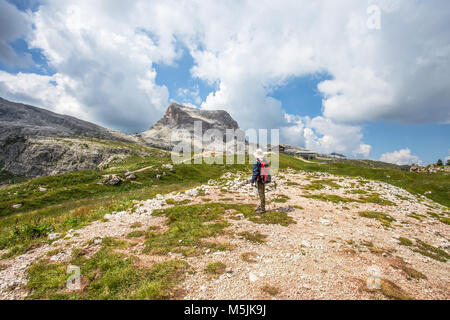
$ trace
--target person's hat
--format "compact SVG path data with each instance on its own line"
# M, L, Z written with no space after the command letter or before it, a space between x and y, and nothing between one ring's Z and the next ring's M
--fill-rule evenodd
M254 156L257 160L258 159L262 160L264 157L264 153L261 149L257 149L255 153L254 152Z

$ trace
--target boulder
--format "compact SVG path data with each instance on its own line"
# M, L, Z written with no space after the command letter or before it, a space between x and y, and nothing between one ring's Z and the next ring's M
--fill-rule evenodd
M132 172L127 171L125 174L125 178L130 180L134 180L136 179L136 175Z
M110 175L108 175L104 176L104 178L102 182L102 184L106 184L114 186L117 185L119 185L123 180L122 178L114 174Z

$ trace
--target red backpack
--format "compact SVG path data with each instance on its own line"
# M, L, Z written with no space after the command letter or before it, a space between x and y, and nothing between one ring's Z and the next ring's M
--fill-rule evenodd
M271 181L270 168L266 161L262 161L260 162L261 166L260 176L259 178L262 183L270 183Z

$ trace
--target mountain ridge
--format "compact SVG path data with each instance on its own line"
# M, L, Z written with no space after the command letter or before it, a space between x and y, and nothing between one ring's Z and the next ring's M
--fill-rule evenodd
M13 135L20 136L45 136L68 137L84 137L124 141L132 141L132 137L123 133L102 127L102 126L67 115L60 114L41 108L25 104L9 101L0 97L0 141L4 140L9 136Z

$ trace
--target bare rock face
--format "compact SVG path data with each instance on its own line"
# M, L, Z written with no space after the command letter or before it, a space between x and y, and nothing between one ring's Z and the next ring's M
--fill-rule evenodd
M228 112L221 110L203 110L185 106L175 103L171 103L167 110L165 115L155 124L146 131L136 135L140 139L149 146L170 150L178 141L171 141L172 133L175 130L183 129L188 131L192 136L194 132L194 121L201 121L202 125L202 134L209 129L217 129L225 135L226 129L239 129L238 123L230 116Z
M0 152L0 162L3 170L16 176L34 177L58 174L81 170L103 167L113 160L123 159L133 154L145 154L137 149L128 148L126 144L122 146L113 143L109 144L107 140L88 140L81 138L30 137L26 137L22 140L3 146L4 152Z
M0 98L0 170L16 176L33 177L56 174L86 169L92 169L105 164L115 159L122 158L137 152L127 147L128 143L137 143L137 138L118 132L69 116L57 114L40 108L13 102ZM126 142L117 147L117 141Z

